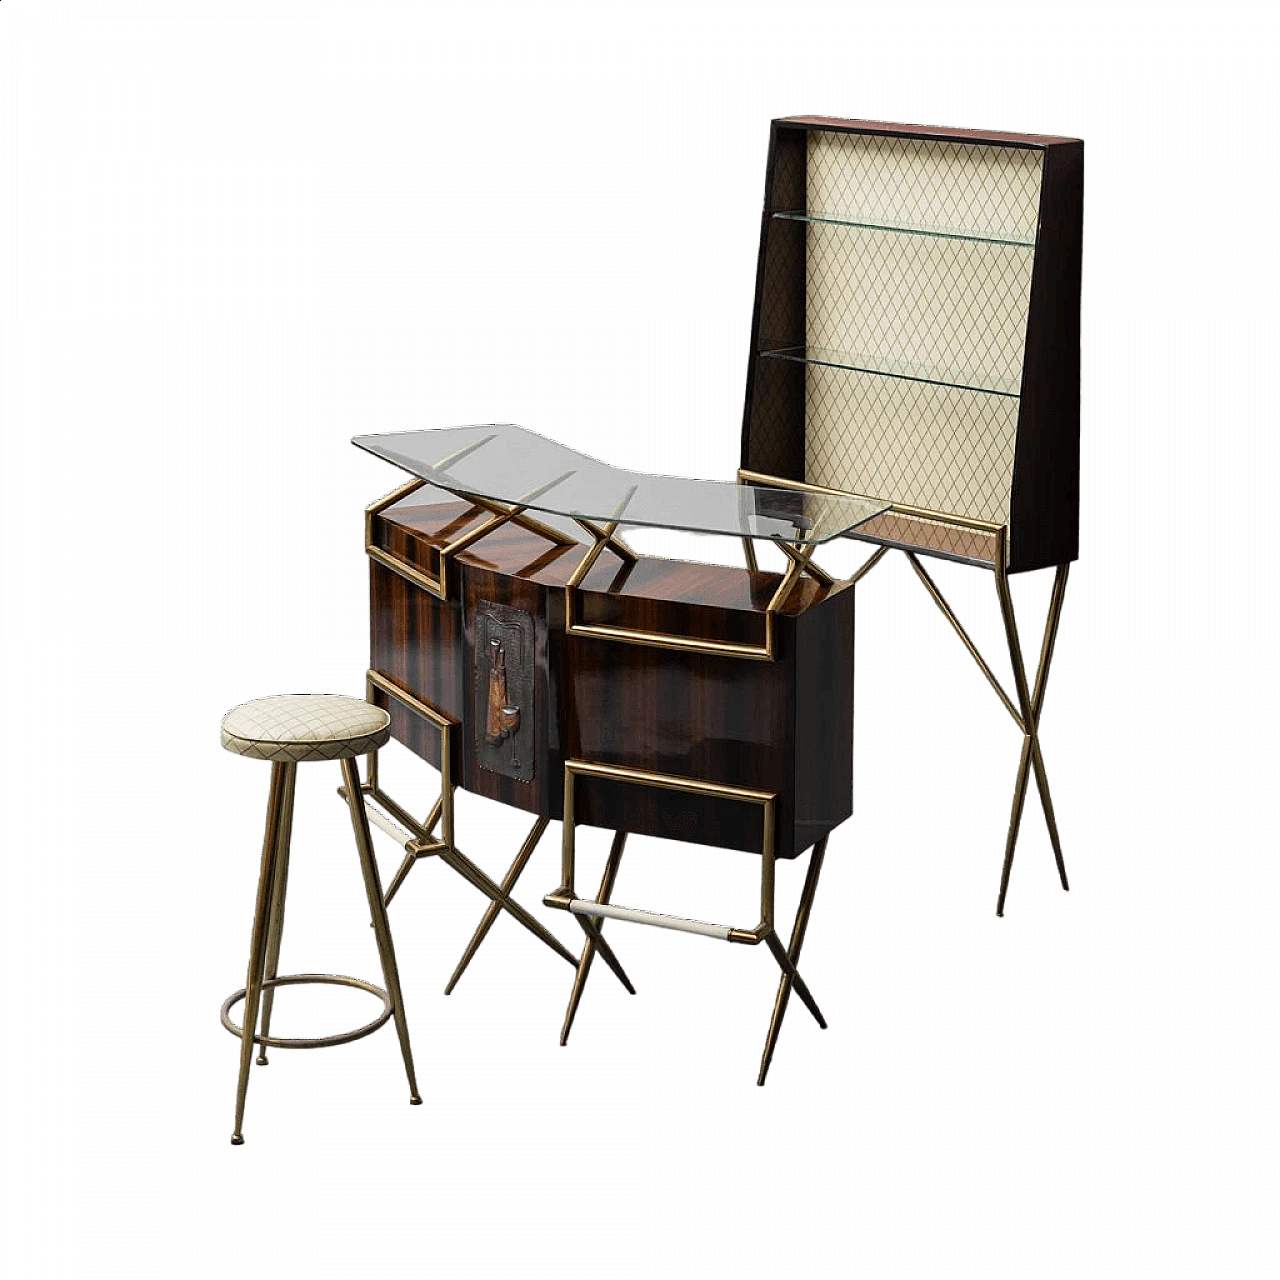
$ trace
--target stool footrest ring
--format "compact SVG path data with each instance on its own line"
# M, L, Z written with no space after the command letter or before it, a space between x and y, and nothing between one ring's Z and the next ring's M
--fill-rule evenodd
M310 974L278 976L263 983L263 989L291 985L318 984L345 986L367 991L383 1000L384 1008L378 1017L366 1025L351 1031L330 1036L307 1038L285 1038L255 1035L254 1044L273 1048L302 1049L336 1046L362 1038L377 1030L390 1019L394 1011L392 1001L386 990L366 981L342 975ZM241 989L226 999L221 1009L221 1022L226 1029L238 1038L243 1037L243 1029L230 1019L230 1009L245 997L246 989Z

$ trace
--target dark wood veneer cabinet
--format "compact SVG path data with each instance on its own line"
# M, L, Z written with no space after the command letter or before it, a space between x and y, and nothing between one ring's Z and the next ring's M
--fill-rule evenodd
M460 742L454 780L467 790L552 819L562 818L565 759L580 759L777 792L776 854L795 858L851 813L854 592L800 579L774 619L774 659L761 661L565 634L564 586L588 547L580 543L558 547L516 524L507 524L453 559L459 584L444 601L375 560L371 562L371 669L459 723ZM775 573L643 557L627 567L605 552L581 585L580 622L744 644L763 643L766 608L781 578ZM578 823L759 853L762 833L758 809L716 796L680 795L586 777L578 782ZM488 516L458 498L425 488L374 517L373 544L430 575L438 571L437 550ZM479 713L494 670L485 663L496 625L511 639L504 686L510 698L523 671L529 676L525 703L511 705L519 723L530 725L534 759L485 759L487 720ZM375 689L374 698L391 713L393 736L438 768L440 732L395 698Z

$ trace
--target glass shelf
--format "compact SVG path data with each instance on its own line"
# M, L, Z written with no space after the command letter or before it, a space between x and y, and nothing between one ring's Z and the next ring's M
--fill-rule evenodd
M355 445L445 490L549 513L632 526L648 526L749 538L776 539L798 544L818 544L843 535L890 508L890 503L851 496L818 494L795 490L643 474L614 467L509 423L355 437Z
M1031 249L1035 247L1035 238L1012 232L983 232L968 228L921 223L884 221L860 215L820 211L789 210L772 212L772 218L792 221L846 226L890 233L896 233Z
M758 353L761 357L847 369L859 372L975 392L1014 398L1020 397L1019 384L996 379L985 379L977 375L909 361L884 359L861 353L854 353L809 346L767 346Z

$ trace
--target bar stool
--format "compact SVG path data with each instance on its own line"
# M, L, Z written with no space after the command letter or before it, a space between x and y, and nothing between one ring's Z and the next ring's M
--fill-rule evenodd
M246 987L230 996L220 1011L223 1025L242 1040L232 1145L243 1144L242 1123L254 1043L262 1047L257 1062L266 1065L266 1048L314 1048L346 1043L372 1033L394 1016L413 1104L420 1104L393 945L354 757L377 751L389 738L390 717L387 712L362 700L336 695L311 694L265 697L232 709L221 722L222 747L237 754L272 762L272 773ZM386 989L352 977L318 974L278 975L277 968L284 916L297 763L316 760L340 762ZM274 990L279 986L311 983L350 986L381 997L384 1007L377 1019L351 1032L301 1040L269 1036ZM246 1014L242 1028L231 1021L230 1009L243 998ZM255 1035L261 1005L261 1033Z

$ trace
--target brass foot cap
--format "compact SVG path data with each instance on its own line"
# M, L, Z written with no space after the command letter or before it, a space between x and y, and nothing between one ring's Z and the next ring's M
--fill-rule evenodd
M231 1139L231 1145L244 1145L244 1140L243 1136L234 1133Z
M257 1065L268 1065L268 1060L265 1056L261 1056L256 1059Z
M410 1100L410 1105L421 1105L423 1100L420 1096L412 1096Z

